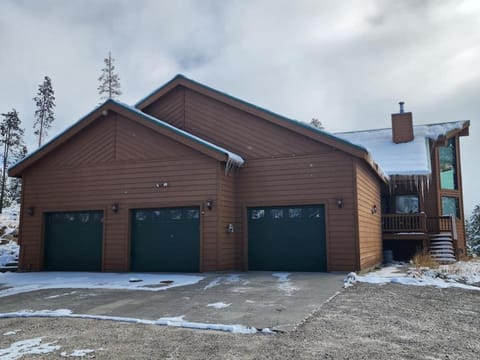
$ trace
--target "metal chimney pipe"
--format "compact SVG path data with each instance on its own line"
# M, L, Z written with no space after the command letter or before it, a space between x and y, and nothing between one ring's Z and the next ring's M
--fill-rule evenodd
M400 109L400 113L404 113L404 104L405 104L402 100L400 103L399 101Z

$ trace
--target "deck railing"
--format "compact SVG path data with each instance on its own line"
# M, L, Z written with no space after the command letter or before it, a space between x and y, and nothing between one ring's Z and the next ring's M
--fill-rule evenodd
M427 226L429 233L439 233L446 232L452 234L453 240L457 240L457 234L456 221L455 216L451 216L429 217L427 219Z
M412 232L427 233L427 218L425 213L418 213L416 214L388 214L382 215L382 226L383 232L392 233Z
M456 239L456 226L455 217L453 216L427 217L426 213L418 213L414 214L388 214L382 215L382 229L384 233L421 233L428 234L447 232L452 233L454 239Z

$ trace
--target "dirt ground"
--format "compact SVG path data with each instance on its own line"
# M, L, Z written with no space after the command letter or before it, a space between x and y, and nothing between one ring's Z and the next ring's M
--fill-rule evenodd
M480 291L473 291L457 289L441 289L390 284L384 285L357 284L353 287L344 290L329 302L322 306L294 330L286 333L270 335L263 334L245 335L218 332L129 324L108 321L69 319L0 319L0 352L16 341L43 336L43 343L54 343L62 348L54 352L43 355L27 355L21 359L43 359L62 358L60 353L64 351L68 355L77 349L95 349L89 356L99 359L463 359L478 359L480 352L478 333L480 326ZM1 335L5 332L22 329L14 335Z

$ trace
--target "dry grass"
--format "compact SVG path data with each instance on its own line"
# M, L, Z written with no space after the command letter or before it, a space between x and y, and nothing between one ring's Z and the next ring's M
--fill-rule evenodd
M418 250L414 256L411 260L411 262L414 266L418 268L421 267L428 267L434 269L434 268L438 268L440 264L436 261L432 259L428 252L429 251L422 250Z

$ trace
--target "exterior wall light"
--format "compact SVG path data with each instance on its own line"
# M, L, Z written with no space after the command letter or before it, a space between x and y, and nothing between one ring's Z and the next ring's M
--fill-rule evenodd
M227 225L226 232L228 233L234 233L234 225L231 223Z
M337 204L337 208L343 208L343 200L342 198L338 198L336 204Z
M207 200L205 204L208 210L212 210L214 201L212 200Z
M33 216L35 211L35 208L33 207L29 207L28 209L27 207L27 211L26 209L28 215L31 216Z
M117 203L113 203L111 207L111 210L115 213L117 213L119 209L119 204Z
M377 207L375 204L373 205L371 210L372 214L376 214L377 212Z

